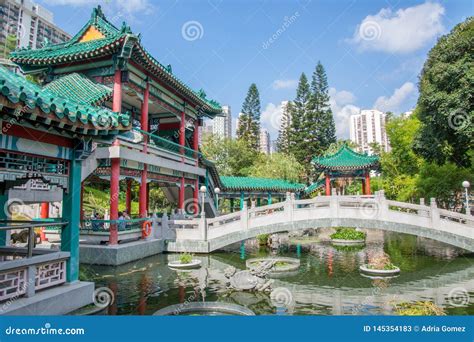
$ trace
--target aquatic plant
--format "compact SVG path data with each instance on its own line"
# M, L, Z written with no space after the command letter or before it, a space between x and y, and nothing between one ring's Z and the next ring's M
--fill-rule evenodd
M188 264L192 262L193 256L192 254L188 253L184 253L180 255L179 260L181 264Z
M403 302L394 304L395 311L398 315L409 316L422 316L420 315L427 316L425 315L434 316L441 316L446 315L443 309L430 301L418 301L416 302Z
M341 227L337 229L336 233L330 235L331 240L332 239L349 240L364 240L366 236L367 235L363 232L359 231L353 228Z

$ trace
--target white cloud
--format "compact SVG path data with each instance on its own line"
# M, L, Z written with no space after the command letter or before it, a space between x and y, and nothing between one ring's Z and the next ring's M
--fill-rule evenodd
M397 113L401 111L401 108L406 107L405 104L410 100L411 96L415 94L416 90L415 85L411 82L406 82L399 88L395 89L394 93L390 97L382 96L378 97L374 103L373 107L381 111L391 111Z
M423 4L398 10L394 12L389 8L381 9L376 15L368 15L358 26L354 33L353 37L350 41L358 46L362 50L367 50L380 51L394 53L408 53L416 50L422 47L445 30L442 21L445 10L441 4L429 2Z
M272 103L268 103L265 108L261 114L261 124L262 128L266 128L270 134L272 140L277 139L279 129L281 124L281 120L283 112L283 107L281 103L277 105Z
M112 1L108 1L102 6L106 12L110 13L116 16L123 16L126 20L126 15L137 14L150 14L154 11L155 7L150 0L116 0ZM96 0L45 0L45 3L52 5L58 5L78 7L84 7L82 6L91 7L97 5L98 1Z
M343 90L338 92L335 88L330 88L329 90L331 111L332 110L336 126L336 134L338 138L349 138L349 119L351 115L360 113L360 108L354 105L356 98L354 94L348 91Z
M273 89L277 90L284 89L292 89L296 88L297 82L297 80L275 80L272 84Z

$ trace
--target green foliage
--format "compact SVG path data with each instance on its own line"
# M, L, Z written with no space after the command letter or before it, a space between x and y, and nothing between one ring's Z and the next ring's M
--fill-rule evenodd
M261 109L259 92L255 83L252 83L242 106L241 114L239 118L239 124L237 128L237 135L238 139L248 144L249 147L255 151L259 151L260 125L260 113Z
M206 158L214 162L218 171L221 176L248 176L250 169L260 153L250 148L247 143L240 139L223 139L213 135L204 136L203 138L201 149L202 152Z
M183 253L179 255L179 260L181 264L187 264L191 263L193 259L193 255L189 253Z
M446 208L452 209L457 207L461 207L464 199L463 194L462 182L467 179L472 185L474 181L474 167L469 168L463 168L459 167L453 163L447 163L443 165L439 165L425 162L421 168L417 183L418 192L426 199L432 198L436 198L439 206Z
M255 161L255 162L249 170L249 175L255 177L282 179L293 182L298 182L303 178L305 170L301 164L296 160L294 156L281 153L276 153L269 155L261 154Z
M409 302L405 302L399 303L394 305L395 310L398 315L407 316L441 316L445 315L444 310L430 301L418 301L413 303Z
M366 236L366 234L353 228L351 228L341 227L337 229L336 233L330 235L331 240L332 239L351 240L364 240Z
M430 52L422 70L419 86L418 115L421 122L421 128L417 138L416 151L428 161L440 164L449 161L468 168L471 164L468 151L474 147L474 93L473 89L474 71L474 18L470 17L464 22L458 25L447 35L441 38Z
M17 46L17 38L16 34L7 34L4 45L0 48L0 58L3 58L8 59L11 52L15 50Z
M291 123L289 130L286 134L288 138L288 152L294 155L297 161L303 165L309 178L313 178L310 175L313 171L310 161L314 156L322 154L332 144L336 142L335 125L332 111L330 109L327 77L324 68L319 61L312 76L311 85L310 85L306 76L303 72L300 77L295 99L288 108L291 119Z
M260 234L259 236L258 234L256 238L260 246L264 246L268 244L268 242L270 235L268 234Z

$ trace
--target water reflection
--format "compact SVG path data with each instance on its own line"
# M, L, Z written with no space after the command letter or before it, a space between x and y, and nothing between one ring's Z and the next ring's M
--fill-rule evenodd
M233 249L208 256L195 256L202 261L203 268L183 272L170 270L167 266L168 255L160 255L117 267L86 266L96 274L96 287L107 286L114 292L116 300L107 310L110 315L138 314L149 315L160 309L173 304L197 301L222 301L245 306L258 314L331 315L335 314L354 315L392 314L393 303L405 301L430 300L446 309L447 314L459 315L474 314L474 257L454 248L433 241L400 234L377 232L378 238L368 237L366 246L346 248L336 247L323 240L300 245L289 242L271 250L238 245ZM268 293L230 292L226 287L225 269L230 266L245 270L245 259L273 254L301 258L300 271L276 279L273 288L281 287L289 290L292 297L291 307L280 307L273 303ZM367 263L370 254L386 252L393 263L401 268L402 272L395 278L369 278L361 276L358 266ZM448 294L458 288L466 290L467 299L460 303L451 301Z

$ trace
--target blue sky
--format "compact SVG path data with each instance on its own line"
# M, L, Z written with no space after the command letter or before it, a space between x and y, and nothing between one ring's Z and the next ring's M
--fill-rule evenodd
M360 109L376 108L400 113L413 108L416 102L418 75L429 50L435 43L437 38L474 13L474 2L469 0L434 1L302 0L298 1L282 0L265 1L249 0L127 0L39 0L55 14L55 23L71 34L75 34L89 18L92 6L100 4L111 21L117 25L125 20L136 33L141 32L143 45L163 64L171 64L176 75L195 89L203 88L209 97L231 107L234 118L238 115L249 85L254 81L260 90L262 107L262 126L270 130L272 140L276 139L281 111L280 101L294 99L297 79L303 71L310 77L319 59L325 67L330 87L331 101L339 137L348 137L348 117Z

